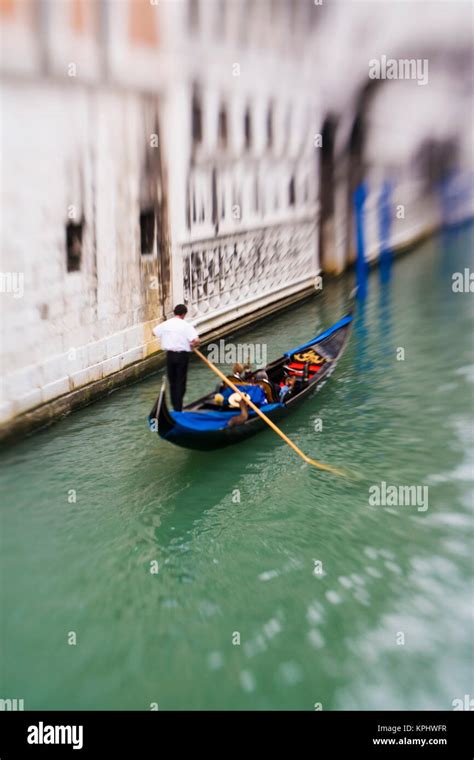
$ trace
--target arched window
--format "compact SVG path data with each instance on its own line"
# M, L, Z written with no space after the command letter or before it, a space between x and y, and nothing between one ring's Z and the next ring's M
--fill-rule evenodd
M218 213L218 200L217 177L217 170L213 167L211 177L211 216L212 224L218 227L219 220Z
M67 272L80 271L81 267L83 236L84 221L82 220L78 223L69 222L66 227L66 240L67 262Z
M226 199L225 192L224 188L222 188L221 197L221 219L225 219L226 215Z
M267 112L266 128L267 142L267 146L270 150L273 146L273 107L274 106L270 105Z
M290 206L294 206L295 204L295 180L293 175L290 180L288 191L288 201Z
M252 143L252 128L251 117L249 108L247 108L245 112L244 121L244 126L245 146L246 150L250 150Z
M141 254L144 255L153 253L155 234L155 210L152 208L148 208L141 211L139 220L140 222L140 242Z
M193 145L196 145L202 143L202 112L199 94L195 87L193 91L192 102L192 135Z
M223 148L227 148L228 138L228 132L227 113L225 107L221 106L219 113L218 120L218 141L219 147Z

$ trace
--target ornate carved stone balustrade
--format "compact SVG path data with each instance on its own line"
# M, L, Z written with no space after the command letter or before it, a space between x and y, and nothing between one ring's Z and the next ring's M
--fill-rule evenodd
M287 287L308 281L319 273L317 252L316 225L314 218L290 223L277 224L184 244L182 248L183 260L184 295L189 307L190 318L195 319L260 299L273 293L277 294Z

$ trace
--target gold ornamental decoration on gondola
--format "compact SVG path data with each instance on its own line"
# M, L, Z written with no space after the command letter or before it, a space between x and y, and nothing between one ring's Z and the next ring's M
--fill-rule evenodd
M309 362L312 364L320 364L324 363L325 359L314 351L313 348L302 353L294 354L293 357L294 361L300 362L304 363Z

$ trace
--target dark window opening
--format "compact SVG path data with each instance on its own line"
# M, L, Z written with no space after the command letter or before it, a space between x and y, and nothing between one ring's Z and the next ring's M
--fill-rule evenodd
M273 110L270 106L267 113L267 148L273 148Z
M155 214L153 209L140 212L140 242L141 254L144 255L152 253L153 249L155 233Z
M251 118L249 109L247 109L245 113L244 122L245 146L246 150L250 149L252 142L252 131Z
M295 182L294 177L292 177L289 184L289 205L294 207L295 203Z
M424 183L425 189L429 192L455 169L457 165L457 144L452 140L438 141L429 137L422 144L415 159L415 168Z
M211 179L211 221L214 226L218 227L218 202L217 179L217 174L216 169L213 169Z
M330 249L332 237L332 231L331 221L334 217L335 209L335 154L334 150L338 125L334 115L328 114L323 124L322 134L322 146L319 152L319 202L320 206L319 239L319 247L321 263L323 270L328 262L328 253ZM357 165L357 172L361 164L360 159L355 156L359 154L361 143L363 137L358 117L354 123L350 140L350 161L348 190L355 178L354 170ZM348 239L348 247L352 245L352 217L349 213L346 220Z
M71 222L67 224L66 229L67 266L67 272L80 271L81 266L83 230L84 224L82 220L80 223L75 223Z
M191 227L191 208L190 195L189 190L186 199L186 224L188 231Z
M218 119L218 140L220 147L225 148L227 147L228 134L227 125L227 114L225 109L221 108Z
M349 150L352 155L360 155L363 147L363 125L361 117L358 115L354 121L351 131L349 142ZM333 122L327 119L323 131L323 150L325 146L324 139L325 134L330 142L330 149L333 150L334 135Z
M199 97L197 92L195 91L192 98L192 136L194 144L200 144L202 141L202 111Z

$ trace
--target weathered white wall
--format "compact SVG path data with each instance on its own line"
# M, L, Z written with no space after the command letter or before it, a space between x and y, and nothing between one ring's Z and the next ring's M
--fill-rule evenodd
M66 85L29 83L5 83L1 99L3 164L2 169L2 272L20 272L24 277L24 296L16 299L12 293L2 293L2 319L3 419L95 380L147 355L157 344L151 341L151 327L161 315L157 291L149 288L156 271L156 260L143 262L139 247L139 170L146 139L143 129L144 102L140 95ZM85 218L81 272L66 272L66 225L70 214Z
M31 18L24 29L19 18L4 25L5 36L16 41L4 53L1 66L6 74L2 95L3 190L5 197L2 221L3 272L22 273L25 295L2 294L3 326L3 374L0 422L115 372L157 350L151 329L163 315L158 291L150 285L159 277L156 256L140 256L139 234L141 173L150 130L150 99L156 99L170 232L172 301L184 300L183 258L196 242L216 234L211 221L210 173L217 158L218 192L227 209L220 221L220 236L236 234L243 251L250 251L257 230L285 223L294 238L303 241L293 267L280 265L280 278L272 262L261 270L248 299L244 290L224 303L214 302L213 314L199 320L201 332L305 287L319 270L314 215L316 198L311 135L315 128L306 112L316 105L309 53L310 37L301 25L295 37L275 36L282 19L272 18L269 5L252 9L252 20L235 4L229 4L223 28L216 26L213 4L202 3L199 30L189 30L186 3L167 3L155 9L160 16L160 51L132 48L128 40L127 4L104 3L107 43L103 51L89 37L79 38L70 33L67 9L48 2L42 10L46 36L38 41ZM85 219L81 271L66 272L66 223ZM191 173L191 92L194 81L202 85L203 141ZM228 109L228 147L224 152L217 148L217 115L222 103ZM186 193L195 192L205 218L189 228L186 221ZM243 157L245 107L252 109L252 147ZM266 149L266 115L269 102L274 104L273 147ZM294 173L297 199L294 207L288 207L288 182ZM18 65L18 44L29 57L28 66ZM260 209L254 209L255 182L259 183ZM230 213L237 197L241 207L237 219ZM104 81L103 61L109 77ZM267 45L261 50L262 32Z
M392 244L404 244L437 223L439 211L423 191L423 182L409 171L424 136L456 137L467 174L473 170L470 101L463 77L450 62L455 48L469 48L469 28L460 14L447 13L444 3L413 4L402 14L399 3L343 2L327 4L201 1L198 27L189 27L188 2L162 2L152 6L157 45L139 45L130 35L127 1L101 2L102 27L88 6L89 35L72 33L64 3L46 2L42 7L43 34L35 29L31 3L24 3L16 19L2 19L1 69L4 77L1 106L2 188L2 272L24 274L24 297L2 292L2 394L0 422L121 369L158 350L150 330L171 306L187 297L201 333L310 286L319 270L319 209L326 188L320 186L316 138L329 114L337 116L333 271L342 271L347 263L352 208L348 192L348 164L344 154L371 58L383 56L434 55L429 86L383 81L367 115L367 178L370 190L366 218L367 256L374 259L379 254L378 199L384 180L394 180L394 203L405 205L405 218L394 220ZM156 253L140 255L139 216L144 183L144 164L156 115L158 122L171 261L170 292L164 305L156 285L162 285ZM71 206L85 221L81 272L66 272L66 226ZM191 133L191 98L194 84L200 85L204 140L193 152ZM217 235L211 217L211 171L217 174L219 229ZM228 147L218 146L218 112L223 104L227 108ZM226 253L223 260L229 270L216 275L216 250L236 245L235 261ZM186 207L193 193L204 218L188 225ZM252 119L252 144L246 152L244 144L244 112L248 106ZM273 146L267 146L266 121L269 105L273 105ZM265 254L257 271L250 266L254 246L263 245ZM293 175L297 202L291 207L288 200L288 184ZM273 256L271 248L279 240L286 255ZM71 61L76 66L76 77L68 76ZM255 207L255 187L259 187L260 205Z

